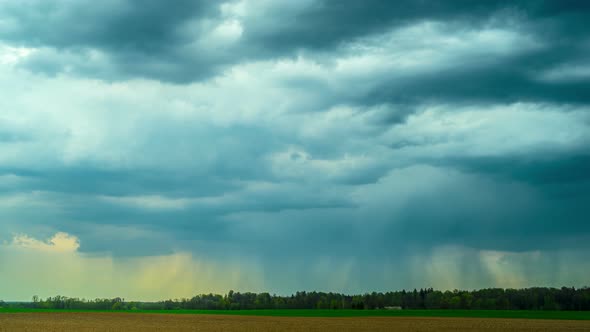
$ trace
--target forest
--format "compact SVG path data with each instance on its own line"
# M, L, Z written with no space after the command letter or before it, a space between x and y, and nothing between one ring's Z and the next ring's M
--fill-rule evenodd
M34 295L31 302L0 302L0 308L47 309L90 310L188 310L193 309L228 310L275 309L351 309L366 310L383 309L389 307L399 307L403 309L461 309L494 310L572 310L581 311L590 310L590 287L579 288L569 287L555 288L535 287L520 289L510 289L492 288L469 291L465 290L441 291L430 288L409 291L375 292L358 295L346 295L337 293L313 292L302 291L289 296L272 295L268 293L237 292L231 291L224 295L212 294L197 295L191 298L176 299L154 302L146 302L126 301L122 298L88 300L62 296L49 297L43 300Z

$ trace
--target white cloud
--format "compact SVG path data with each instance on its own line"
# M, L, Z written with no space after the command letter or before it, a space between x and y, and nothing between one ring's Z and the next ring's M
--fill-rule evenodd
M63 232L59 232L45 242L25 235L18 235L14 236L11 244L10 245L17 248L22 248L35 250L45 252L76 252L80 246L79 239L76 237Z
M242 34L244 29L240 21L234 19L232 20L227 20L222 22L218 25L215 28L211 33L212 38L220 39L223 43L229 43L234 42L240 38Z
M496 28L472 29L458 29L449 23L432 22L428 21L393 30L378 36L371 36L347 45L344 50L348 56L340 57L336 60L336 72L348 76L372 78L388 73L396 77L445 69L459 66L463 67L484 64L491 61L499 61L501 57L511 56L540 47L539 42L529 35L517 30L500 29Z
M411 115L405 123L391 128L380 140L402 149L400 154L410 158L456 156L497 156L532 153L539 151L564 150L578 148L590 140L587 110L585 106L574 107L550 104L515 103L509 105L475 106L440 105L428 107L421 112Z
M14 47L0 44L0 65L14 65L34 52L34 48L18 47ZM1 23L0 26L1 28Z

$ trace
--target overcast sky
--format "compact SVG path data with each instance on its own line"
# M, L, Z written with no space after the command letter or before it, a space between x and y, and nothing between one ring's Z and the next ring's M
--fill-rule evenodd
M150 300L191 296L200 292L257 291L286 294L299 290L319 290L351 293L425 287L458 288L588 285L590 233L590 1L353 1L305 0L167 1L145 0L0 0L0 299L18 300L58 294L91 298L113 296Z

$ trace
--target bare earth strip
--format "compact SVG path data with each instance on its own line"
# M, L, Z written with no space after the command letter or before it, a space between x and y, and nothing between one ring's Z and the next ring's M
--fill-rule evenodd
M88 332L93 331L240 331L434 331L590 331L590 321L546 320L475 318L365 317L341 318L264 317L258 316L147 314L105 313L18 313L18 314L0 314L0 332L41 331L51 332L72 331Z

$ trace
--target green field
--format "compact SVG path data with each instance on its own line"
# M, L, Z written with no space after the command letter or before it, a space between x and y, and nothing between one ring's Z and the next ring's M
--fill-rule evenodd
M301 310L297 309L287 310L237 310L233 311L227 310L151 310L119 311L96 311L74 310L52 310L30 309L0 309L0 313L54 312L118 312L134 314L141 313L184 314L211 314L234 315L272 316L295 317L376 317L380 316L395 317L461 317L484 318L514 318L547 319L586 320L590 320L590 311L530 311L508 310L393 310Z

